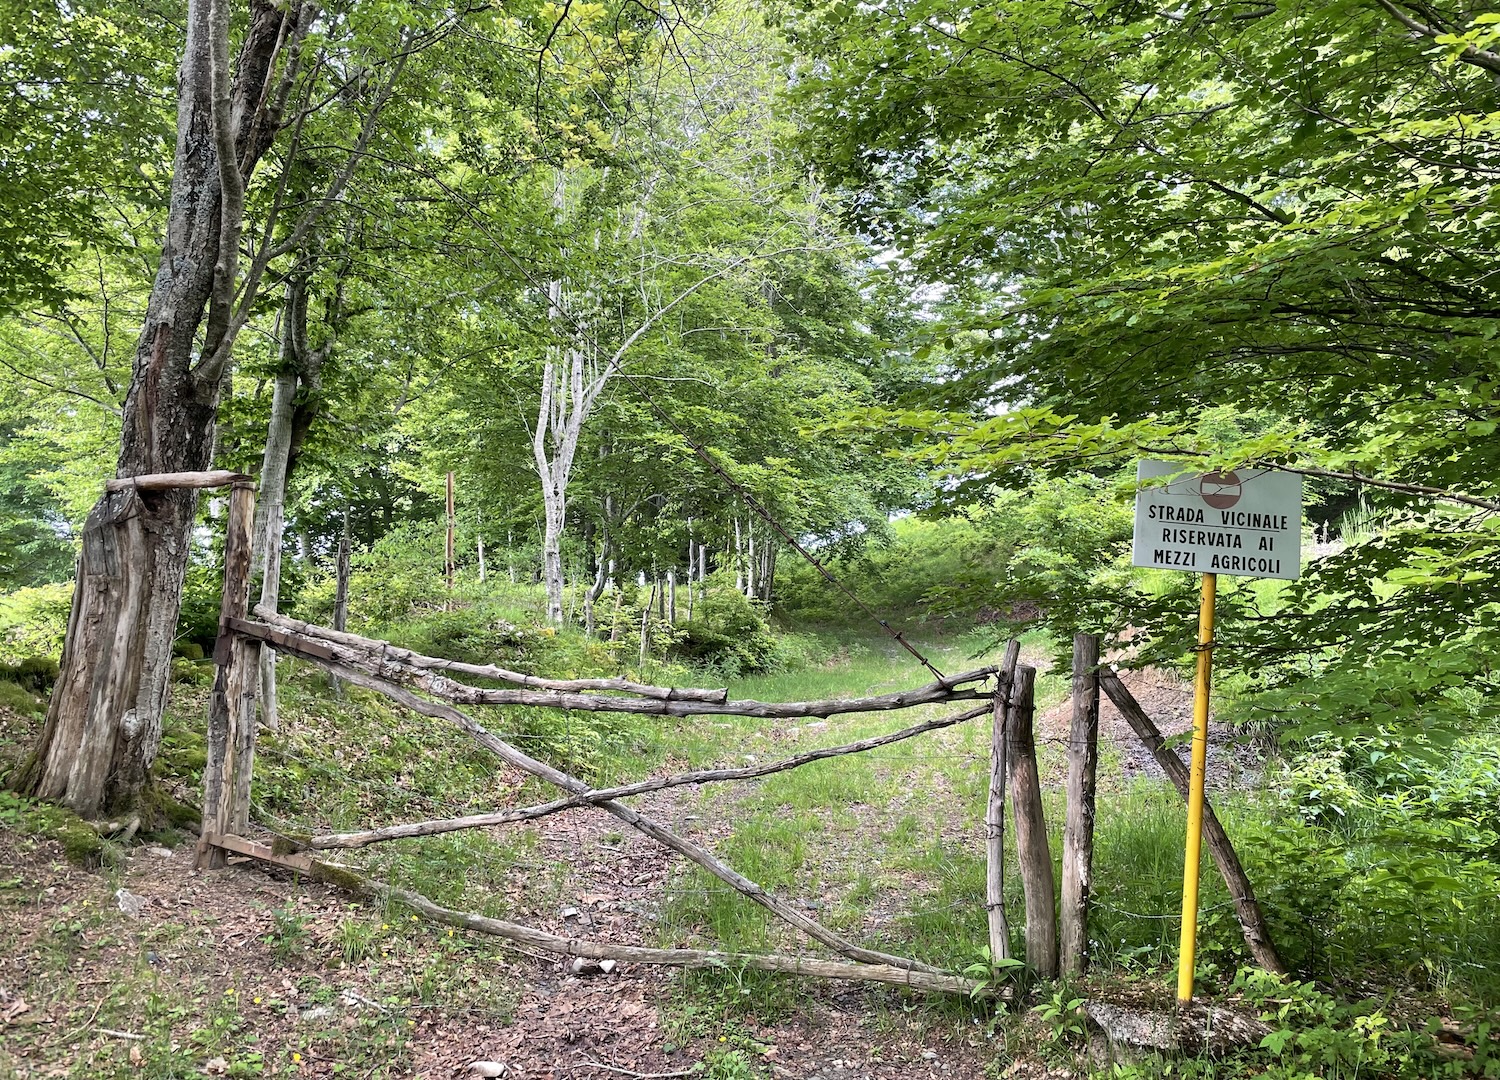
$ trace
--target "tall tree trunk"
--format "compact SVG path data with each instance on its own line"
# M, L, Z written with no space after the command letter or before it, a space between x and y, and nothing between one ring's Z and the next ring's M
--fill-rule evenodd
M737 592L744 593L743 557L742 552L743 545L740 522L737 515L734 519L734 547L733 552L735 571L735 588Z
M228 57L229 0L189 0L178 86L177 139L165 240L136 352L124 409L117 477L204 470L211 462L216 408L248 297L235 297L245 182L277 133L306 24L302 4L253 0L232 80ZM36 752L19 778L20 790L69 806L84 817L118 813L136 804L159 748L171 653L196 506L194 490L126 491L105 494L87 516L60 675Z
M321 407L321 370L332 343L327 340L316 350L308 344L310 266L304 262L287 279L283 310L279 368L275 381L259 484L252 549L253 573L260 578L259 603L275 612L278 608L285 522L286 489L300 447ZM279 725L276 678L276 654L274 648L262 642L258 657L258 698L262 725L274 731ZM338 319L331 307L325 324L331 327Z
M594 578L584 595L585 630L587 636L592 637L596 630L596 605L614 571L614 562L611 535L608 528L612 499L607 495L604 504L606 527L600 530L600 549L596 560Z
M544 525L542 563L542 575L547 595L547 619L556 626L563 622L563 603L564 585L561 558L561 539L565 526L566 504L566 480L559 484L551 475L550 467L543 477Z
M351 568L351 542L349 513L346 505L343 516L343 526L336 561L336 585L332 628L337 631L344 631L347 626L349 585ZM342 684L337 676L331 676L330 681L336 697L343 699Z
M284 371L276 376L260 479L260 497L257 503L253 552L254 572L260 575L259 603L274 611L278 608L284 524L285 492L295 396L299 380L297 373ZM276 654L273 647L264 643L260 646L258 662L258 698L262 724L274 731L279 725L276 690Z
M758 595L756 586L757 560L753 519L747 518L746 539L746 557L745 562L746 570L745 593L747 598L754 598Z

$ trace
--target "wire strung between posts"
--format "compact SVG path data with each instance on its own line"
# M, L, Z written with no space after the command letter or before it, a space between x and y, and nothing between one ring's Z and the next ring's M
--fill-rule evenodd
M747 506L761 518L828 582L840 591L877 624L941 683L946 683L946 676L919 650L904 638L904 632L895 629L831 572L788 531L752 493L739 483L707 453L703 447L683 430L636 379L615 362L615 372L636 391L652 411L688 445L696 455L737 494Z

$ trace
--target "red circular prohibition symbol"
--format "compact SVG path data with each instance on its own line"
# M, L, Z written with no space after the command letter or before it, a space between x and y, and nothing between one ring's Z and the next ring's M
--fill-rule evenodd
M1200 477L1200 494L1204 502L1213 508L1222 510L1231 508L1240 500L1242 493L1241 481L1235 472L1212 472L1204 474Z

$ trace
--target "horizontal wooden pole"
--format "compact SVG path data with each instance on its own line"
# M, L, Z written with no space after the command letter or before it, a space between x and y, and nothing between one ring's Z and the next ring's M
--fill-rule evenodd
M687 700L721 703L727 700L727 689L660 687L614 678L570 679L553 679L517 672L492 665L471 664L428 656L381 641L293 619L258 606L254 613L270 626L310 638L324 640L363 650L377 649L386 657L417 670L437 670L512 683L525 688L564 692L601 690L621 692L659 700ZM242 632L253 635L259 632L246 627Z
M960 700L989 700L992 694L964 687L994 676L997 667L983 667L913 689L867 697L841 697L803 702L762 702L755 700L694 700L679 696L617 697L558 690L494 690L468 685L413 665L399 656L406 649L396 649L381 640L363 639L369 646L344 643L327 633L314 638L264 622L242 621L233 625L237 633L274 643L281 651L326 663L339 663L385 679L392 679L462 705L531 705L547 708L576 709L581 712L638 712L650 715L750 715L769 718L829 717L854 712L879 712ZM262 619L269 619L269 611L256 609Z
M237 483L251 482L253 478L245 474L224 470L215 471L148 474L131 477L113 478L106 481L105 488L107 492L118 492L130 490L159 491L184 488L201 489L224 487Z
M256 613L264 622L237 622L233 628L244 635L274 643L278 650L326 663L336 662L380 678L414 686L434 696L459 704L522 705L581 711L605 711L668 716L733 715L787 719L903 709L922 705L967 700L990 700L993 694L976 689L961 689L997 675L997 667L984 667L907 691L869 697L793 702L766 702L751 700L695 700L679 697L620 697L554 690L490 689L473 687L412 664L400 654L414 655L381 641L320 630L317 638L284 628L289 621L257 607Z
M351 867L323 862L306 855L274 855L269 847L235 836L211 833L205 840L214 847L305 873L310 877L371 899L396 900L434 922L492 936L559 955L689 968L716 968L735 971L748 969L828 979L884 983L927 992L986 997L1007 997L1008 991L999 992L960 976L900 967L884 963L854 963L774 954L728 953L694 949L663 949L615 945L589 940L564 937L519 924L443 907L420 893L370 879Z
M313 849L344 849L359 848L382 842L534 820L567 809L684 785L755 779L834 757L867 751L970 720L989 713L992 706L987 704L952 716L926 721L898 731L843 745L816 749L802 754L757 766L704 770L671 776L654 778L612 788L595 789L570 797L534 805L460 817L407 823L366 831L313 836L306 844Z

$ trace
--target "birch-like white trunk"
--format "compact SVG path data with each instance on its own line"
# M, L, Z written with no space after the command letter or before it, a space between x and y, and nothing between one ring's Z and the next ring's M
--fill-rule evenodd
M285 491L292 438L295 401L299 378L295 372L284 371L276 377L261 471L252 546L252 576L259 573L261 582L259 603L273 611L278 609L285 512ZM269 644L262 644L259 651L258 676L261 723L271 731L279 727L276 687L276 652Z

